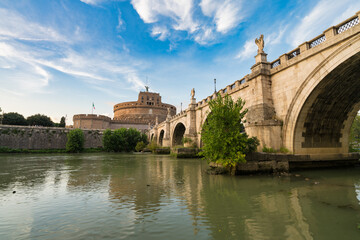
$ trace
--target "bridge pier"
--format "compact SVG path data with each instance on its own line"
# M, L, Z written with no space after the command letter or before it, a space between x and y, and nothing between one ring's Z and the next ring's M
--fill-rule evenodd
M251 83L251 93L254 99L249 105L247 115L245 116L246 120L245 127L246 131L249 136L256 136L260 141L259 150L261 151L264 146L273 148L274 149L279 149L282 144L281 139L282 125L281 121L277 120L271 90L271 78L270 71L271 67L269 62L267 60L267 53L261 52L255 56L256 63L251 68L252 73L248 75L247 82Z

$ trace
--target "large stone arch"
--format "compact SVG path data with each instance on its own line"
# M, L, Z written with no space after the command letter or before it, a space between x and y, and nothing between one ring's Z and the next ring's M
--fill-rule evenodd
M290 105L283 127L283 143L289 150L296 154L346 153L348 150L348 136L350 129L352 123L360 106L360 35L353 38L332 53L315 68L304 81L297 92Z
M163 141L165 133L165 130L163 129L161 129L159 134L159 138L158 142L159 141L158 143L161 147L163 145Z
M185 124L181 123L183 122L178 122L175 126L173 131L172 132L172 146L182 145L182 140L185 134L186 129Z

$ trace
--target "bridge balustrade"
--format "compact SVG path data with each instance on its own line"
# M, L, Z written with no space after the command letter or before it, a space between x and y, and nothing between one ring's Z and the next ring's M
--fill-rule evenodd
M289 60L299 55L300 55L300 49L297 49L293 51L286 55L288 55L288 58Z
M337 34L339 34L353 27L358 24L359 24L359 17L354 17L356 18L351 19L348 21L344 23L337 28Z
M322 35L309 43L309 48L312 48L322 43L326 40L326 38L325 34L323 35Z

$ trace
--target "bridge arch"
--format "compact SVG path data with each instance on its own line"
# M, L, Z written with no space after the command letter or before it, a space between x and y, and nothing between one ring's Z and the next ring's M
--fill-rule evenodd
M348 139L351 125L360 107L360 35L353 38L340 47L320 63L309 75L300 87L291 103L284 122L283 131L283 142L285 146L295 154L338 153L348 153Z
M178 122L175 127L173 131L172 144L172 146L183 145L182 140L184 136L186 129L185 125L181 122Z
M159 137L159 145L162 146L163 145L163 141L165 132L163 128L160 132Z

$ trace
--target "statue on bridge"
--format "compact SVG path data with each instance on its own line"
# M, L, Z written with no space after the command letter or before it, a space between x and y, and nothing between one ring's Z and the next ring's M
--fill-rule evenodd
M264 50L264 41L263 37L264 38L263 34L261 34L259 39L257 38L256 37L255 42L258 47L258 54L263 53L264 53L263 48Z
M196 89L192 88L191 93L191 98L194 99L195 95L195 90Z

